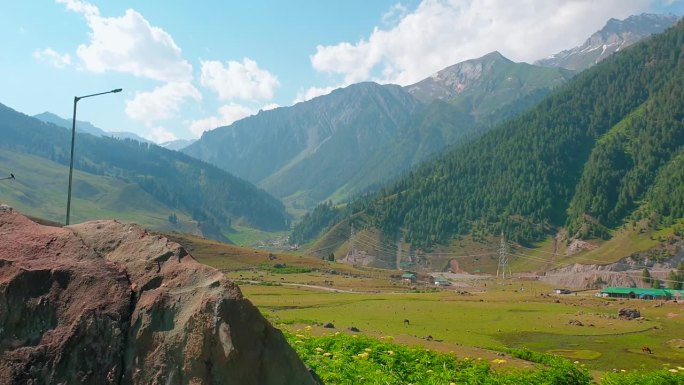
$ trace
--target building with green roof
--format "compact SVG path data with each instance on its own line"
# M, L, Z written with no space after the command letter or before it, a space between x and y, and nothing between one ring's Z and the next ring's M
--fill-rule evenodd
M408 282L415 282L417 279L416 274L408 272L405 273L401 275L401 279Z
M684 291L680 290L664 289L642 288L614 287L609 287L604 289L600 292L602 296L606 297L619 298L648 299L650 300L655 299L667 300L676 299L684 299Z

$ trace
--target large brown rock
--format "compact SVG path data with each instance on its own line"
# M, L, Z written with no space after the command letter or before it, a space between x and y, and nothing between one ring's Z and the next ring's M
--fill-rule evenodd
M197 262L179 245L136 226L112 221L95 221L63 228L42 226L15 212L0 211L0 384L255 384L317 384L314 379L278 330L272 327L249 301L244 299L238 287L224 278L220 272Z

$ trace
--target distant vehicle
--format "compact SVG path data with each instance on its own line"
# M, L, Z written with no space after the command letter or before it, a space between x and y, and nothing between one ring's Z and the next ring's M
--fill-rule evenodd
M572 293L571 290L565 289L560 289L556 288L555 290L554 288L554 293L557 294L570 294Z

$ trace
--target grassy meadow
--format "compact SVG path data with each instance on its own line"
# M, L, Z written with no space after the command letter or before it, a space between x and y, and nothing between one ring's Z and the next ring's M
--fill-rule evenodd
M684 366L684 304L669 301L615 300L595 297L591 291L562 295L552 294L552 287L534 280L464 278L445 288L436 288L427 283L405 284L398 279L399 271L355 267L305 256L266 252L226 245L198 238L177 239L200 261L221 269L228 277L237 281L246 297L251 300L273 324L293 334L307 327L312 338L322 338L336 332L347 335L360 335L375 339L391 336L393 343L447 353L452 352L459 358L481 359L488 362L502 358L507 362L498 364L494 368L531 368L533 364L512 355L507 349L523 349L565 358L598 379L609 373L660 371ZM644 318L635 320L621 320L616 316L622 307L637 308ZM642 352L644 345L652 349L652 354ZM332 323L335 328L323 328L325 323ZM351 327L359 328L360 332L350 332Z

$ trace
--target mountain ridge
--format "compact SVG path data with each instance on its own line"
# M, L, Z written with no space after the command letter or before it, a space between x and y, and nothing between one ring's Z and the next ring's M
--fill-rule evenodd
M537 60L534 64L551 67L561 67L573 70L583 70L603 60L612 54L631 45L644 38L663 31L676 23L682 17L670 14L651 14L646 13L638 15L632 15L623 20L609 19L604 27L590 36L582 45L556 53L547 58Z
M475 241L505 233L507 239L525 244L543 240L560 230L568 230L571 237L610 237L612 231L629 221L647 221L652 226L676 223L684 214L684 186L673 182L682 179L681 166L684 149L684 113L681 103L684 86L684 22L680 21L674 28L632 46L582 73L527 112L498 126L477 139L443 154L375 193L352 202L342 211L325 214L339 222L341 212L349 219L363 216L369 228L382 230L391 243L401 240L418 249L447 244L464 236L472 237ZM308 233L314 233L308 223L301 223Z
M141 142L154 143L132 132L109 132L95 126L89 122L77 120L76 123L76 131L85 133L100 137L112 137L118 139L132 139ZM53 113L48 111L41 113L33 116L33 117L42 121L56 125L64 128L71 129L73 125L73 121L68 119L63 118Z

